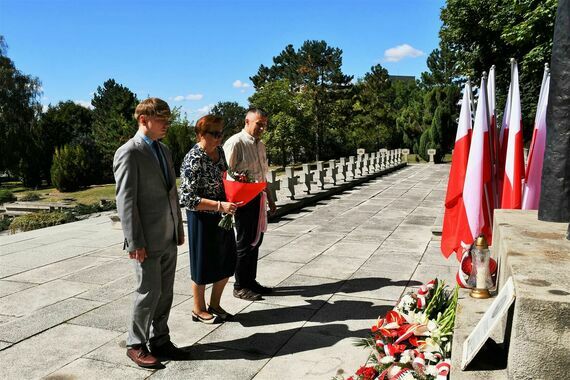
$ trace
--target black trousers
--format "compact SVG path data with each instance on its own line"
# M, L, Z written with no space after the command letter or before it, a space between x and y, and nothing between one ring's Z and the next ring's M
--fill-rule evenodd
M243 207L239 207L235 215L235 221L237 233L237 259L235 271L235 280L234 289L250 288L255 283L257 270L257 264L259 253L259 248L263 239L263 233L255 247L251 245L255 239L257 231L260 208L260 201L261 195L259 195Z

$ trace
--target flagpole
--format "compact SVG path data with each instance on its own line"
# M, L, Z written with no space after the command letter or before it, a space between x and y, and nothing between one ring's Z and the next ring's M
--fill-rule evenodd
M497 179L497 169L495 144L496 140L496 127L497 123L496 118L496 104L493 110L493 117L495 121L494 127L491 122L489 133L489 144L491 164L491 186L493 198L493 210L497 207L498 200ZM491 120L489 117L489 104L491 100L491 96L487 96L487 120ZM496 74L495 69L495 65L491 65L491 70L493 70L493 81L496 82L495 80ZM494 90L492 96L495 97L495 92ZM489 82L485 85L489 87ZM493 87L495 86L495 83L492 83Z

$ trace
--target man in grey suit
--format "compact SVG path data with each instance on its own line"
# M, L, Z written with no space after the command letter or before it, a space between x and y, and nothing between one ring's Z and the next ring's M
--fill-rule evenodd
M177 254L177 245L184 244L184 234L177 190L175 183L176 177L170 152L166 146L158 141L166 135L169 125L170 109L167 103L157 98L150 98L141 102L136 108L135 114L138 124L138 130L135 136L117 150L114 157L113 167L116 184L117 209L120 217L124 235L124 248L134 260L137 283L133 312L127 342L127 356L141 367L154 367L160 364L159 359L180 359L186 355L171 342L167 323L172 303Z

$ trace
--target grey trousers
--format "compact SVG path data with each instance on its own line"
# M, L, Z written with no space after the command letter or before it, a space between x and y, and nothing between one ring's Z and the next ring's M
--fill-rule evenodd
M127 342L128 347L135 345L162 345L170 340L168 324L167 324L173 299L173 290L177 258L177 246L173 243L171 248L162 252L150 252L147 258L141 263L133 259L137 281L137 288L135 292L133 311L129 327Z

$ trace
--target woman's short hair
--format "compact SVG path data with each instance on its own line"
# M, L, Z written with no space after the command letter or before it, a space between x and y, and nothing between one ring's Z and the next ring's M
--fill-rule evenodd
M196 123L195 127L195 131L197 138L203 135L207 132L217 127L223 127L224 123L223 118L215 115L205 115L199 119Z
M136 107L134 116L137 121L142 114L149 117L171 118L171 111L169 106L164 100L157 98L149 98L140 102Z

